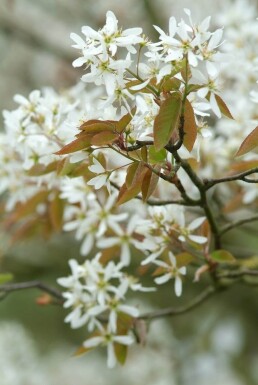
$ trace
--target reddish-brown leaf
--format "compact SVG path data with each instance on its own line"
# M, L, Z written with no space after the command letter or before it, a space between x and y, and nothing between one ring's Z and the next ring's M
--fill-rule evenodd
M156 188L159 180L159 176L148 169L149 170L147 170L142 182L142 189L141 187L143 201L146 202L147 199L152 195ZM160 171L160 168L156 168L157 170L159 169Z
M234 120L234 119L229 109L226 104L220 96L215 94L215 98L217 102L219 108L222 114L229 118Z
M119 192L117 203L119 205L124 203L130 200L136 196L137 195L138 195L141 190L142 182L145 175L148 169L145 167L143 162L139 162L137 167L134 173L132 171L132 173L128 179L127 183L131 182L128 188L126 183L123 184Z
M110 144L114 142L118 137L118 134L114 133L110 131L103 131L99 133L94 135L91 140L91 144L96 146L100 146Z
M79 357L91 351L94 348L87 348L83 346L80 346L73 354L74 357Z
M250 169L258 167L258 160L250 160L246 161L243 161L237 162L231 165L230 169L236 172L242 172L250 170Z
M12 233L11 241L13 245L14 244L22 240L34 237L38 230L39 226L39 218L37 217L33 217L25 220L27 221L17 228L16 227ZM10 221L7 225L9 226L13 224L15 224L16 220L11 223Z
M134 177L138 168L139 164L138 162L134 162L128 166L127 171L125 183L127 188L128 188L132 185Z
M188 151L191 151L193 147L196 140L197 134L197 127L193 108L190 102L186 99L184 115L184 130L185 134L183 142L184 146L186 147Z
M94 123L89 124L89 122L85 122L84 124L80 126L80 129L88 133L96 133L102 131L113 131L114 129L114 124L117 122L113 121L102 121L98 120L100 121L94 121Z
M38 176L47 174L56 170L57 165L58 161L54 161L47 165L39 164L41 163L36 164L30 169L28 171L28 175L33 176Z
M66 145L61 149L54 154L61 155L73 153L77 151L85 149L91 146L91 138L92 137L88 136L85 138L78 138Z
M145 162L149 161L148 160L148 151L147 146L143 146L145 147L142 147L140 153L141 151L141 159Z
M136 107L134 107L131 111L122 117L116 124L116 129L119 133L123 132L131 121L133 117L134 116L136 111Z
M64 202L62 199L60 199L58 192L53 199L51 201L49 205L49 216L53 229L57 232L61 231L62 229L63 222Z
M245 139L242 143L235 156L240 156L245 154L251 151L258 146L258 125Z
M47 191L40 191L29 199L24 203L19 204L17 208L13 211L12 217L13 221L19 220L20 219L35 212L36 209L39 204L45 202L48 196L49 192Z
M66 157L62 159L57 163L57 165L56 169L57 175L61 176L70 175L70 174L76 166L76 164L74 163L70 163L69 159L70 158Z

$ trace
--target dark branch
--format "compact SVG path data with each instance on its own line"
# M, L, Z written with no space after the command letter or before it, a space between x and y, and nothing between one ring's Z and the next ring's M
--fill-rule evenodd
M181 307L175 308L167 308L147 313L142 314L139 318L139 319L148 320L152 320L164 317L174 316L186 313L192 310L200 305L210 297L219 291L214 287L212 286L208 286L203 292L198 295L191 301L186 305Z
M234 279L243 277L244 276L253 276L258 277L258 270L251 270L245 269L243 270L239 270L223 272L216 275L216 276L218 279L225 278L234 278Z
M126 152L136 151L136 150L140 149L145 146L149 145L153 145L153 141L136 141L136 144L126 148Z
M29 282L11 283L0 285L0 292L4 293L4 295L6 295L14 291L16 291L35 288L40 290L49 294L60 302L63 303L64 300L61 292L55 288L52 287L40 281L27 281Z
M258 215L256 215L249 218L247 218L233 222L228 225L224 226L220 231L220 236L223 235L229 231L233 229L242 225L256 221L258 221Z
M198 201L198 205L203 208L204 211L208 221L210 225L211 230L214 236L215 247L220 248L221 246L219 229L215 218L213 213L208 202L208 200L206 194L206 189L204 183L198 176L194 171L189 163L181 158L177 152L175 151L173 154L177 163L180 164L193 183L198 189L200 194L200 200Z
M149 199L144 203L146 203L151 206L164 206L172 204L186 206L198 206L200 202L192 200L188 201L182 200L163 200ZM110 181L111 186L115 188L115 189L119 191L120 189L120 187L114 182ZM142 196L140 195L138 195L133 198L143 201L142 200Z
M226 177L215 179L207 179L203 180L204 186L205 186L205 190L207 190L216 185L220 183L235 181L240 180L250 183L257 183L255 182L250 182L254 180L250 179L246 179L245 177L247 176L258 172L258 167L257 167L250 170L234 175Z

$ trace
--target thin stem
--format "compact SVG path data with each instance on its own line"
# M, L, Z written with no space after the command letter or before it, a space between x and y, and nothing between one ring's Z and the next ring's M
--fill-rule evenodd
M250 270L246 269L244 270L240 270L224 272L217 274L217 276L215 276L219 279L224 278L239 278L245 276L254 276L258 277L258 270Z
M257 173L258 171L258 167L257 167L250 170L234 175L226 177L215 179L204 179L203 181L205 188L206 191L215 185L219 184L220 183L235 181L240 180L250 183L256 183L254 182L250 182L253 181L245 178L245 177L254 173Z
M139 319L148 320L150 321L155 319L172 316L180 315L188 312L199 306L218 291L214 286L208 286L205 290L198 295L191 301L186 305L178 308L170 307L172 308L167 308L143 314L138 317Z
M27 289L36 288L49 294L60 301L62 304L64 300L61 292L55 288L52 287L40 281L35 280L35 281L22 282L18 283L11 283L0 285L0 293L2 292L7 295L7 294L11 292L16 291Z
M140 149L145 146L152 145L153 145L153 141L136 141L136 144L129 147L126 147L126 152L134 151Z
M139 65L141 53L141 51L143 47L144 46L140 45L138 53L137 61L136 66L137 76L139 76Z
M134 77L143 83L146 80L144 80L139 76L132 71L128 68L126 69L128 73L129 73ZM154 94L155 94L155 96L159 97L159 93L154 87L149 84L147 84L146 87L147 88Z
M208 203L207 197L206 194L206 190L204 184L194 171L188 162L181 159L177 152L173 152L174 157L177 163L180 164L191 180L198 189L200 194L200 197L199 206L203 208L204 211L211 228L211 230L214 236L214 240L216 249L220 248L221 246L219 227L218 226L213 213Z
M228 225L224 226L220 231L220 236L224 235L224 234L233 229L242 225L256 221L258 221L258 215L256 215L249 218L247 218L233 222Z
M197 206L198 204L198 202L187 202L183 200L163 200L149 199L145 202L149 205L152 206L164 206L174 204L174 205L191 206ZM110 181L111 186L115 188L115 189L119 191L120 190L120 186L119 186L114 182ZM133 198L136 199L143 201L142 200L142 196L138 195Z
M214 236L215 249L216 248L217 249L221 248L220 233L219 228L212 211L208 203L207 197L205 191L202 190L200 193L201 193L201 202L200 206L202 207L206 215L208 221L210 225L211 230Z

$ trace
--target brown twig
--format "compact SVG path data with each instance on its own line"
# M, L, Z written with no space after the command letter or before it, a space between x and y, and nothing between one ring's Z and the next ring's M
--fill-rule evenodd
M250 182L253 181L245 178L247 176L258 172L258 167L255 168L252 168L252 169L241 173L230 176L220 178L216 179L204 179L203 181L205 188L206 191L212 187L216 185L221 183L235 181L240 180L244 181L248 183L257 183L255 182Z
M12 292L22 290L35 288L40 290L49 294L53 297L57 299L60 303L63 303L64 299L61 292L55 288L52 287L40 281L35 280L35 281L22 282L16 283L12 283L4 284L0 285L0 293L4 293L4 297L8 294Z
M183 314L188 312L199 306L218 291L214 286L208 286L205 290L195 297L194 299L184 306L183 306L176 308L172 307L154 311L152 312L145 313L139 316L139 319L148 320L148 321L160 318L174 316Z
M256 215L249 218L247 218L233 222L228 225L224 226L220 231L220 236L224 235L224 234L233 229L242 225L256 221L258 221L258 215Z

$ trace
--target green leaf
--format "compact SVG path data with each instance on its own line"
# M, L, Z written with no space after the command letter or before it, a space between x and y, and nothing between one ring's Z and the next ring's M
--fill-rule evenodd
M13 275L10 273L0 273L0 285L3 284L4 284L13 280ZM1 292L1 288L0 286L0 290Z
M234 263L236 260L232 254L226 250L220 249L221 250L216 250L211 253L211 255L210 255L213 260L219 263Z
M154 144L156 151L161 150L169 141L171 137L173 132L178 126L179 117L181 112L182 101L179 93L173 93L170 97L165 100L161 105L160 110L154 121Z
M148 151L147 146L143 146L140 151L141 153L141 158L144 162L148 162Z
M187 88L187 94L188 96L191 92L195 92L200 89L204 87L203 85L195 84L189 84Z
M191 151L193 147L196 140L197 134L197 127L193 108L190 102L189 102L187 98L185 103L184 118L184 130L185 134L183 142L184 146L186 147L188 151Z
M251 151L258 146L258 125L245 139L242 143L235 156L241 156Z
M70 163L69 158L67 157L65 158L64 158L59 162L58 163L56 169L57 175L62 176L70 175L73 170L75 169L76 165L76 163Z
M252 256L248 258L242 259L238 261L240 265L246 267L244 268L253 269L257 269L258 267L258 257L257 255L253 255L255 256Z
M229 118L234 120L234 119L231 113L226 104L220 96L215 94L215 98L217 102L219 108L222 114Z
M184 253L177 254L176 257L177 263L177 267L179 268L183 266L185 266L191 263L192 262L196 259L193 255L187 252L182 252Z
M170 78L166 80L162 83L162 87L163 92L167 92L174 91L178 90L180 88L181 82L179 79L175 78Z
M127 355L128 347L125 345L120 344L116 343L114 343L115 354L118 362L122 365L125 363Z
M163 163L166 159L167 151L163 148L157 152L154 146L149 146L149 162L152 164Z

